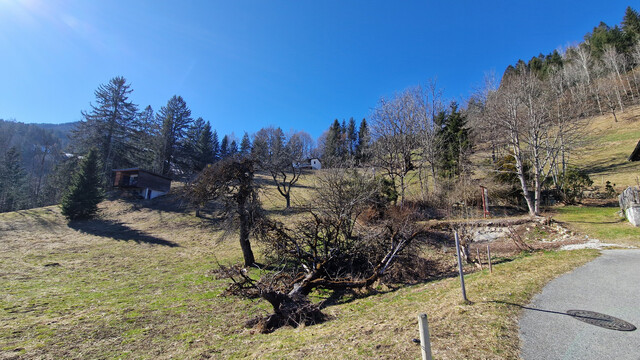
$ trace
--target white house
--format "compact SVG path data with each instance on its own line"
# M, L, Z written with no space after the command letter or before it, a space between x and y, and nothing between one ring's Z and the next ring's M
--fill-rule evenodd
M322 169L320 160L317 158L311 158L301 162L297 162L292 165L296 168L307 169L318 170Z

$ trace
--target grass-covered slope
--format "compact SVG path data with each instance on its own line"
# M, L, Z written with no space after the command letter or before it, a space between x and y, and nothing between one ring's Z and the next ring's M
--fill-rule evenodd
M606 181L616 184L616 188L620 190L632 185L638 185L640 174L640 162L631 162L627 160L640 140L640 106L626 108L625 112L617 114L619 122L615 122L611 114L595 117L590 120L584 131L584 138L580 145L573 153L570 161L588 173L597 186L604 188Z
M349 299L324 310L331 318L327 323L305 328L283 328L271 334L255 334L244 326L245 320L270 310L264 302L220 296L226 284L211 277L211 270L219 263L240 262L241 254L235 238L219 241L220 229L208 220L197 219L177 208L162 205L162 197L148 203L104 202L102 219L68 225L56 206L0 215L0 359L25 358L145 358L149 359L188 358L311 358L419 358L419 348L410 339L417 337L417 313L426 312L430 319L434 353L437 358L516 358L518 350L516 320L519 308L504 303L523 304L551 278L591 259L595 252L552 252L523 257L497 265L492 276L485 271L468 276L467 283L471 305L461 305L457 278L451 278L385 291L366 297Z
M542 252L505 261L495 266L493 275L484 270L467 276L468 295L473 304L461 304L457 277L396 288L381 287L368 296L348 298L323 310L331 318L326 323L304 328L282 328L271 334L257 334L243 326L245 321L270 310L265 302L221 296L226 282L214 278L211 273L218 263L238 263L242 257L235 235L220 241L222 232L214 220L196 218L170 198L159 198L149 202L130 203L120 200L104 201L100 220L68 224L57 206L0 214L0 359L65 358L134 358L138 359L201 358L319 359L334 358L420 358L419 347L410 340L418 337L417 314L428 313L434 354L439 359L489 359L517 358L519 348L516 323L520 308L552 278L588 261L597 255L596 251ZM588 171L598 186L609 180L619 188L636 184L640 165L626 160L640 138L640 108L633 108L620 115L618 124L606 115L590 122L584 144L571 155L578 166ZM564 207L557 209L554 218L603 241L637 245L638 231L617 217L615 208ZM270 186L261 197L273 217L290 218L297 213L284 211L284 199ZM293 190L293 204L303 203L312 195L308 190L314 186L314 175L306 175ZM453 254L433 248L430 253L454 264ZM260 181L268 184L268 176L260 176Z

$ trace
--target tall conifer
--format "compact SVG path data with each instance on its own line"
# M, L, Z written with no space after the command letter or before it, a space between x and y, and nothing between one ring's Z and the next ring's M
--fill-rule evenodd
M103 199L103 195L99 173L99 162L95 149L91 149L84 159L81 162L79 168L73 176L72 182L67 192L63 197L61 204L62 214L70 220L88 219L94 217L98 210L97 206Z
M250 153L251 149L251 142L249 138L248 132L244 132L243 138L242 138L240 146L240 152L242 155L246 155Z

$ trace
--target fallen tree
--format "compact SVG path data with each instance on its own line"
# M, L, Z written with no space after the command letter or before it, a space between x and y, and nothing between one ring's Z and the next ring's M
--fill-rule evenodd
M262 298L270 303L274 314L251 321L261 332L269 332L286 325L313 324L325 320L320 304L313 304L307 296L316 289L332 290L338 292L348 289L369 287L384 276L395 263L411 260L415 255L408 256L404 252L414 244L414 240L425 234L425 228L416 224L411 209L391 206L382 182L370 175L361 175L354 171L336 170L327 173L318 182L312 203L302 218L288 226L279 221L264 219L257 225L256 233L265 248L267 257L270 261L270 270L262 272L260 279L253 279L245 268L233 267L222 267L219 273L233 281L228 292L237 295Z

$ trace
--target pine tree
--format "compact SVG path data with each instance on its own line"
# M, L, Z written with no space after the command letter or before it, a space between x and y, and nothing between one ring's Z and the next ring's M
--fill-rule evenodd
M629 6L626 10L623 18L622 25L622 29L625 34L629 39L631 44L635 43L640 37L640 14Z
M73 176L72 182L66 194L64 195L61 203L62 213L67 219L72 220L88 219L94 217L98 210L97 206L102 200L104 196L101 189L99 171L99 161L95 150L91 149L84 159L81 162L79 168Z
M356 125L355 121L352 116L348 123L346 133L346 144L347 144L346 148L349 158L354 159L355 157L355 152L357 144L357 140Z
M220 159L220 147L219 138L216 130L213 131L212 142L212 147L214 163Z
M251 149L251 144L248 133L244 132L243 138L242 138L240 146L240 153L243 155L247 155L250 153Z
M346 159L348 154L347 139L347 129L346 122L347 121L343 120L340 127L338 145L338 154L339 162L343 164Z
M162 122L161 139L159 149L161 165L161 174L167 176L176 174L175 168L181 166L184 162L185 154L183 153L181 145L185 138L185 133L192 121L190 110L181 96L174 95L168 102L166 106L163 106L157 115L158 121Z
M272 132L270 143L270 162L280 165L282 163L289 163L286 155L285 150L286 137L282 129L279 127Z
M222 159L226 158L229 154L229 139L227 135L225 135L222 140L220 144L220 158Z
M193 121L187 130L185 138L180 143L182 153L184 154L184 159L182 159L183 164L183 168L190 172L198 172L202 170L203 166L199 144L205 125L205 121L200 117ZM205 162L204 166L206 166Z
M325 142L324 151L322 157L323 162L327 167L331 167L336 166L340 163L341 159L341 153L342 134L340 124L336 118L328 131Z
M356 164L361 165L367 163L369 159L370 155L370 148L371 138L370 133L366 119L363 118L360 125L358 133L358 137L356 147Z
M135 166L158 172L160 171L158 162L159 154L157 150L159 147L158 142L160 138L160 133L161 125L158 121L151 106L147 106L142 112L138 114L132 125L133 134L132 137L132 147L131 160Z
M229 146L229 156L232 156L238 153L238 148L236 140L232 140Z
M103 166L101 175L105 180L110 177L112 169L116 167L127 167L132 165L131 139L133 139L133 123L137 115L137 106L127 99L133 90L123 77L114 77L106 84L100 85L95 92L96 105L91 104L91 110L87 112L82 111L83 120L72 134L77 153L84 153L93 147L97 146L99 159Z
M47 176L46 185L44 191L47 197L52 204L60 203L60 202L66 191L70 186L72 181L72 176L69 174L73 174L79 165L79 159L76 157L65 157L56 164L52 170Z
M207 121L203 128L199 138L196 144L196 158L193 160L196 165L196 171L202 171L208 164L212 164L214 161L214 155L213 136L210 125Z
M261 164L266 161L269 155L269 136L268 129L263 128L255 133L251 151L251 157L256 163Z
M470 148L469 135L469 130L467 124L466 116L459 110L456 102L452 102L450 106L450 110L448 114L442 114L438 121L442 121L442 126L440 132L440 138L444 148L441 154L441 167L444 171L444 174L452 178L460 173L460 167L465 151Z
M26 172L22 166L21 155L16 147L11 147L4 156L4 160L0 165L0 212L13 211L26 208L28 204L29 197L28 190L29 180Z

